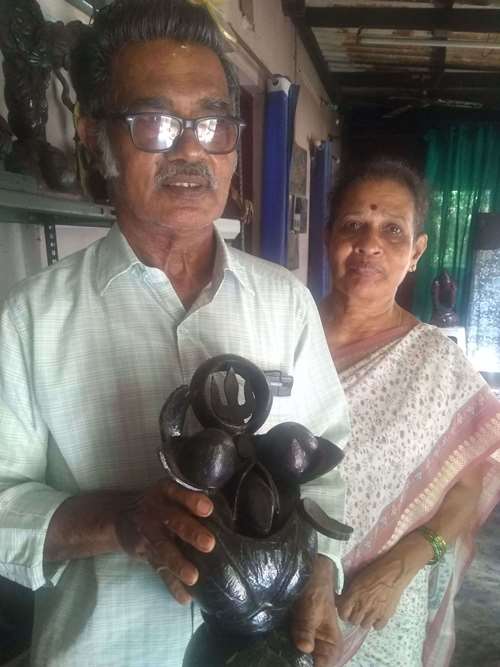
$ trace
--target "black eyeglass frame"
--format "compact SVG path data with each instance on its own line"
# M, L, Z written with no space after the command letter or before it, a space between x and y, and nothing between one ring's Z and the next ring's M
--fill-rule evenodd
M217 116L215 115L205 116L193 119L187 119L171 114L160 112L116 112L103 115L105 119L118 120L124 121L128 125L131 140L135 147L142 152L153 153L161 153L173 151L186 129L192 129L200 146L209 154L220 155L228 154L236 150L241 136L241 130L246 127L246 123L240 119L232 116ZM143 117L146 116L154 116L170 118L179 122L181 126L178 136L174 139L171 147L159 150L150 150L138 147L134 140L133 127L136 117ZM230 150L222 151L211 151L199 140L197 132L198 123L209 120L228 120L234 123L237 132L234 145Z

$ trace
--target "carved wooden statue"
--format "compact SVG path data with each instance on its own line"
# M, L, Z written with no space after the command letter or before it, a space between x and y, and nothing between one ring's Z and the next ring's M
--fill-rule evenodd
M440 275L436 277L432 284L432 292L433 310L431 324L440 327L455 327L460 325L460 320L455 310L457 286L447 271L443 271Z
M67 69L70 50L85 26L78 20L65 25L61 22L49 22L44 20L41 10L36 0L0 0L0 49L4 57L3 68L5 79L5 99L8 110L8 123L16 138L11 150L5 159L5 166L9 170L32 175L55 190L70 191L76 188L76 174L72 163L63 152L49 143L46 134L46 124L48 119L47 90L52 74L56 75L63 86L63 100L69 106L68 85L60 70Z

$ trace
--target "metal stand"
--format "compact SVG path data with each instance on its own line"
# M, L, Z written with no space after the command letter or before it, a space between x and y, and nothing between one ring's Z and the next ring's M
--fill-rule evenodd
M57 235L56 228L55 224L45 224L44 226L46 246L47 257L47 261L49 266L55 263L59 260L57 242Z

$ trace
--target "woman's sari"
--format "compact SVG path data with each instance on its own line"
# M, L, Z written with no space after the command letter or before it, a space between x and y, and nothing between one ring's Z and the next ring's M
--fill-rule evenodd
M404 592L395 615L382 631L368 631L348 625L344 631L345 648L342 665L409 667L419 665L443 667L449 664L454 648L453 601L466 568L472 559L475 533L500 498L500 405L482 378L471 366L458 347L434 327L419 323L410 330L394 329L341 349L334 359L342 370L340 376L351 409L352 439L345 451L344 474L347 481L346 521L355 528L344 562L347 578L395 545L402 537L428 521L438 509L444 496L464 472L480 464L484 469L483 489L474 526L450 548L446 558L436 566L424 568Z

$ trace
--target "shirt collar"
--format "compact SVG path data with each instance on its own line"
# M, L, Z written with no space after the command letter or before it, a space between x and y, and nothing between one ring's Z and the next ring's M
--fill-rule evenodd
M136 265L146 269L144 265L136 255L121 231L119 225L115 223L101 244L99 250L96 277L98 291L102 296L115 279L128 272ZM238 254L230 250L219 231L215 227L216 252L212 284L220 286L225 277L226 273L232 274L244 288L253 291L248 280L247 273L238 259Z
M216 255L214 265L213 284L219 286L222 282L227 272L233 275L242 287L253 293L253 290L248 279L247 271L238 258L240 253L234 251L227 245L217 227L215 227L216 249Z
M98 252L97 269L96 274L97 288L102 297L110 285L115 279L131 270L135 265L142 264L135 254L116 222L100 245Z

